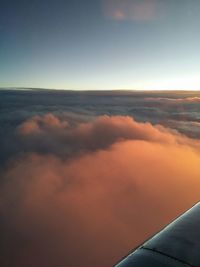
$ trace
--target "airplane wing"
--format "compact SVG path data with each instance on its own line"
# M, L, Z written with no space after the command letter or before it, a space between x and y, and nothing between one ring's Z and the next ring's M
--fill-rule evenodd
M122 261L115 265L115 267L200 267L200 202L195 205L189 210L175 220L154 236L133 251L126 257Z

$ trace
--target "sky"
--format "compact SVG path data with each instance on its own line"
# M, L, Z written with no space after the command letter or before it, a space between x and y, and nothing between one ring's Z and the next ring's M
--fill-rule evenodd
M200 24L200 0L97 0L89 1L75 0L71 1L63 0L34 0L30 1L20 0L1 0L0 8L0 87L32 87L62 89L171 89L200 90L200 80L199 76L200 64L199 48L200 44L199 28Z

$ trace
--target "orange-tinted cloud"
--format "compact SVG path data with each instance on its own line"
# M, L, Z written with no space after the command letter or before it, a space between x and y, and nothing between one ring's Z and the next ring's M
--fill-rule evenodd
M9 168L2 173L2 183L0 195L1 232L4 233L0 241L1 250L0 261L2 266L16 267L21 266L37 267L44 266L74 267L83 266L110 266L131 249L199 199L200 193L200 155L199 142L185 137L160 126L153 126L148 123L139 123L128 117L119 116L115 117L102 116L90 122L76 123L72 125L64 119L50 116L50 120L45 117L38 117L26 122L18 128L18 134L28 142L34 143L34 140L50 139L48 145L53 147L48 154L41 153L36 149L10 163ZM62 148L64 152L70 145L73 158L69 155L60 157L58 150ZM83 153L74 154L79 145ZM29 125L32 121L36 122L35 128ZM68 138L66 142L64 135Z
M197 97L193 97L177 98L163 98L159 97L151 98L153 97L149 98L146 98L147 101L155 101L167 103L173 103L171 104L182 103L199 103L200 101L200 97L195 96Z
M133 118L126 116L115 116L111 117L107 116L100 116L88 122L82 122L74 120L74 122L70 123L69 119L64 116L59 118L51 114L48 114L44 116L37 116L30 119L18 127L17 132L21 141L27 150L32 152L49 153L56 154L60 156L71 157L75 154L85 153L87 151L93 151L106 148L118 141L123 140L145 140L153 142L170 143L168 144L187 143L197 146L197 142L178 134L169 129L164 128L160 125L154 126L147 122L145 123L138 123Z

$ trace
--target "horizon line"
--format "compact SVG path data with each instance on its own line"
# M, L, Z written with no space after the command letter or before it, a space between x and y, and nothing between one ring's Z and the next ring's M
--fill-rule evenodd
M60 91L80 92L120 92L196 92L200 91L200 89L127 89L123 88L113 89L74 89L56 88L38 87L26 87L22 86L18 87L12 86L8 86L4 87L0 87L0 90L36 90L40 91L38 90Z

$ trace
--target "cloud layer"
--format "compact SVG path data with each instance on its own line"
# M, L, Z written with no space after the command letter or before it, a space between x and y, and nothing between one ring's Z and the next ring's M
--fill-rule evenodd
M70 122L70 120L64 116L57 117L51 114L47 114L43 116L36 116L26 121L17 128L17 132L22 146L24 146L24 150L34 152L38 152L47 154L52 153L66 158L67 156L71 157L75 154L85 153L88 151L95 151L99 149L105 149L111 145L121 140L144 140L152 142L156 142L172 144L182 143L196 146L200 143L181 135L171 129L167 129L160 125L153 126L153 125L147 122L141 123L136 122L133 118L126 116L116 116L110 117L105 115L97 117L90 121L76 121L76 119Z
M159 125L153 126L149 123L140 123L127 116L101 116L88 121L76 118L71 119L65 115L56 116L51 114L36 116L19 125L16 130L16 135L25 152L8 163L7 168L1 171L0 208L1 223L0 229L3 234L0 243L1 248L0 259L0 266L19 267L51 267L55 266L64 267L92 266L99 267L112 265L132 248L159 229L199 199L200 193L200 156L199 141L188 138Z
M196 96L192 97L176 98L159 97L151 98L153 97L149 98L146 98L146 101L151 101L156 102L154 101L161 103L169 103L173 104L182 103L199 103L200 101L200 97Z

